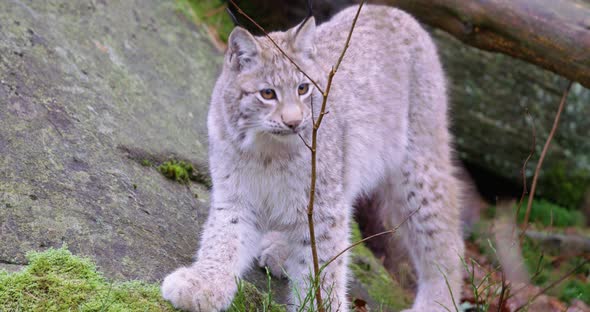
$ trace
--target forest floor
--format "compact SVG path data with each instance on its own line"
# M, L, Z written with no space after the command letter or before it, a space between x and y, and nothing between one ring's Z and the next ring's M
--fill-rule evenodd
M507 218L499 218L494 211L488 212L480 222L473 227L472 233L466 241L465 269L468 273L464 285L462 302L465 302L461 311L496 311L503 312L522 311L573 312L590 311L590 254L587 249L590 244L590 231L576 212L572 218L563 218L571 213L559 207L542 202L533 204L532 222L525 237L519 237ZM544 219L545 215L551 216ZM543 211L549 211L546 215Z

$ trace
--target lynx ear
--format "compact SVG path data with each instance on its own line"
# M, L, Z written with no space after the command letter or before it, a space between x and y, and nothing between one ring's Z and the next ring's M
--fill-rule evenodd
M315 37L316 27L315 18L312 16L305 20L300 24L289 31L291 39L292 46L295 52L304 54L307 57L311 58L315 53Z
M239 71L249 68L256 63L259 53L259 47L255 38L248 31L241 27L236 27L231 33L228 40L228 63L235 69Z

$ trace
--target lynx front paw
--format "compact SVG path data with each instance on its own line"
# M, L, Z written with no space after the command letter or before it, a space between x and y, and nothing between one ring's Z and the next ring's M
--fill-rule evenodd
M285 262L290 254L290 250L287 241L282 233L278 232L269 232L263 237L260 248L261 252L258 258L259 267L267 267L272 275L276 277L286 277L284 266Z
M163 282L161 289L163 298L171 302L173 306L182 310L200 312L219 311L228 307L231 303L237 287L234 280L228 282L229 278L208 277L197 269L184 267L178 269L166 277Z

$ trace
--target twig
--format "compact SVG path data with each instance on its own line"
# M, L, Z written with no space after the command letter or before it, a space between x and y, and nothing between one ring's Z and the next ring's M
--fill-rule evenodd
M497 312L502 312L503 308L506 303L505 303L507 292L510 293L510 291L508 285L507 285L504 271L502 271L501 274L501 291L498 304L498 308Z
M301 140L307 148L311 151L312 149L311 144L310 146L308 142L307 144L307 140L306 142L304 137L303 139L303 137L299 132L298 135Z
M317 255L317 248L315 234L315 230L313 218L316 183L317 151L317 136L319 128L325 115L327 102L333 79L340 65L349 46L350 40L361 10L364 4L365 0L362 0L355 15L344 47L336 64L329 73L325 92L322 92L322 100L321 109L317 120L313 125L311 149L311 176L309 202L308 205L307 212L313 263L315 277L314 281L319 282L320 274L321 273ZM323 312L324 310L322 303L320 287L316 287L316 301L319 312Z
M265 30L262 26L261 26L248 15L232 0L229 2L235 7L239 14L243 16L260 30L286 58L305 76L309 79L314 86L323 94L325 94L323 90L314 79L311 78L307 73L303 71L300 67L270 36Z
M349 250L369 240L383 235L396 233L399 228L408 221L410 217L411 217L420 210L421 206L419 208L410 213L406 218L395 227L392 229L377 233L362 239L354 243L343 250L337 254L329 260L322 266L322 270L334 261L339 257Z
M527 116L532 120L531 128L532 134L532 138L531 149L529 154L525 160L521 169L522 178L523 182L523 189L520 200L519 200L516 213L516 224L518 221L517 219L521 208L528 191L527 190L526 168L530 160L535 153L536 139L536 131L533 117L532 117L527 108L526 112Z
M538 178L541 168L542 164L554 135L558 126L560 117L566 102L567 97L573 83L570 81L564 91L559 106L557 113L554 120L553 126L546 141L536 167L527 204L527 208L523 222L522 228L523 230L523 236L526 231L528 227L528 223L530 215L533 200L536 188Z

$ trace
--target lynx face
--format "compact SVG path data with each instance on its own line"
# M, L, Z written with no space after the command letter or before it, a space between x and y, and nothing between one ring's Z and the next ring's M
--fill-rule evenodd
M310 120L312 93L311 83L301 75L295 75L286 79L273 79L274 75L264 71L264 63L256 74L238 77L239 85L242 96L238 103L240 114L237 125L240 130L271 134L275 136L287 136L296 134L308 126Z
M260 135L267 135L279 141L293 140L298 139L297 134L309 127L311 123L311 106L313 101L319 101L317 93L314 97L314 86L266 37L254 37L244 29L238 28L231 33L224 71L234 83L227 83L224 95L224 101L227 106L226 111L232 115L231 125L244 137L252 139ZM300 27L296 27L287 32L271 34L276 43L307 72L314 72L315 67L314 58L315 49L313 42L315 30L315 22L308 22Z

